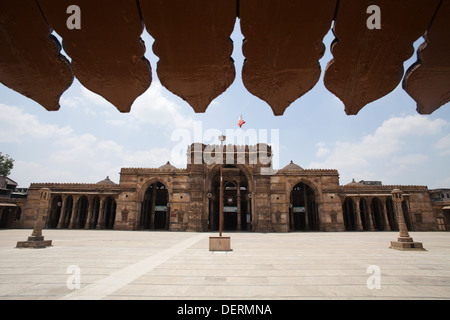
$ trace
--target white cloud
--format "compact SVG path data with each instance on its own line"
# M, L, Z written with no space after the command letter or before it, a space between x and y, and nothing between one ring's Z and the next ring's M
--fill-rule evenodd
M52 124L47 124L33 115L25 112L20 108L0 104L0 142L14 143L11 148L39 150L39 160L36 162L36 154L32 152L25 152L23 156L16 159L14 168L11 175L21 186L27 186L33 182L81 182L92 183L104 179L108 174L114 181L119 182L119 176L120 168L125 166L136 167L158 167L170 160L170 147L154 148L144 151L136 151L111 139L102 139L90 133L77 134L69 127L62 127Z
M168 161L170 161L171 151L167 148L152 148L146 151L138 151L130 152L124 155L122 162L124 167L158 167L164 164Z
M317 158L324 158L321 160L312 162L308 167L311 168L331 168L338 169L343 181L351 180L351 178L360 179L368 179L364 174L374 176L375 170L378 170L378 177L388 173L395 164L403 173L407 168L416 167L425 164L428 159L426 155L419 153L415 153L408 155L404 155L404 147L419 137L434 135L440 133L447 124L446 120L438 119L432 120L427 117L419 115L414 116L398 117L394 117L385 121L376 129L374 133L366 135L354 142L336 141L333 146L329 148L325 148L323 143L317 144L318 149L316 155ZM443 138L443 146L448 141Z
M4 104L0 104L0 142L9 142L20 143L24 138L45 139L57 136L67 136L72 133L72 129L69 127L58 127L57 125L47 124L39 121L37 117L28 113L24 112L20 107L10 106Z
M447 135L438 140L436 144L434 146L438 151L439 149L439 153L443 155L450 155L450 134L447 134Z
M428 160L428 156L424 154L418 153L414 153L416 154L410 154L402 156L396 156L391 159L391 163L396 166L405 167L413 167L424 163Z
M175 101L159 82L154 81L148 90L138 97L134 102L129 113L122 113L116 112L115 107L101 96L81 86L81 94L78 96L68 96L61 99L63 107L78 108L92 116L101 116L103 121L111 126L130 129L140 129L146 126L150 125L154 128L167 128L171 129L178 128L192 128L194 124L193 111L191 107L186 103L180 104Z
M415 173L420 170L421 166L427 163L429 159L427 155L420 153L415 153L413 154L401 155L393 156L389 163L386 164L386 171L387 169L386 175L390 177L398 177L404 174L408 174ZM390 169L387 168L390 167Z
M316 157L319 158L320 158L324 157L330 153L330 150L327 148L326 148L324 143L320 142L317 145L318 149L316 153Z
M143 94L136 99L131 109L130 113L132 120L136 120L141 123L154 125L162 127L169 126L176 128L192 128L194 124L194 120L193 117L188 115L189 112L193 112L188 105L181 106L176 103L164 95L164 89L161 84L157 82L153 82L149 89Z

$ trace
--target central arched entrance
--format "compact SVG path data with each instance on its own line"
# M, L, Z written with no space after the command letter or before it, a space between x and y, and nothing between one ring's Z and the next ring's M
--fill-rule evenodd
M244 172L238 167L234 165L224 165L222 170L223 180L223 230L230 231L252 231L251 194L249 190L248 180ZM220 195L220 169L213 176L211 182L211 191L208 195L209 221L209 230L214 231L219 230L219 213L220 207L219 203Z
M141 210L140 229L157 230L169 230L169 214L168 210L169 194L166 186L162 183L158 181L150 185L145 192L144 197L142 204Z
M302 182L298 183L292 188L290 196L290 227L291 231L300 230L319 230L320 226L318 211L318 207L314 191L306 184Z

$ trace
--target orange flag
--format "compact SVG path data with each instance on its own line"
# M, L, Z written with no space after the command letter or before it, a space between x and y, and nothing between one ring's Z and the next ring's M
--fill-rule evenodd
M237 125L241 128L242 126L245 122L242 118L242 115L240 115Z

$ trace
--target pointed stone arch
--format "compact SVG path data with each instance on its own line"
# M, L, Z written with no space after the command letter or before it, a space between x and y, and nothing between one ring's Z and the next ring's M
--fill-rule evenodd
M305 179L299 179L290 189L290 211L289 215L290 219L290 228L292 231L297 230L313 230L317 231L320 230L320 226L319 207L318 203L319 193L316 187L309 181Z
M170 193L167 185L158 179L152 179L145 183L146 187L141 188L141 191L144 190L142 194L141 208L139 222L139 229L156 230L169 230L169 222L170 214L169 209Z
M237 175L227 180L226 174L223 183L224 206L223 225L224 230L252 231L252 195L253 185L249 170L243 165L235 164L237 165L224 165L224 170L229 169L237 169ZM220 190L219 175L220 177L220 165L215 165L209 172L206 179L206 186L207 190L205 200L207 209L207 217L209 224L209 230L213 231L219 229L219 212L220 208L219 204Z
M342 206L343 218L346 231L356 231L357 229L356 205L354 201L351 197L346 197L343 202Z

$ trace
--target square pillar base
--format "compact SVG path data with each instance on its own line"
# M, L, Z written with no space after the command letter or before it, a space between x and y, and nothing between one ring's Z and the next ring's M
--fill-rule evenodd
M231 246L231 242L230 237L209 237L209 251L232 251Z
M424 250L426 251L427 250L423 248L423 244L421 242L407 241L400 241L404 239L399 239L399 241L391 241L391 245L390 248L398 250Z
M19 248L44 248L52 245L52 240L44 240L44 236L30 236L27 241L18 241L16 247Z

